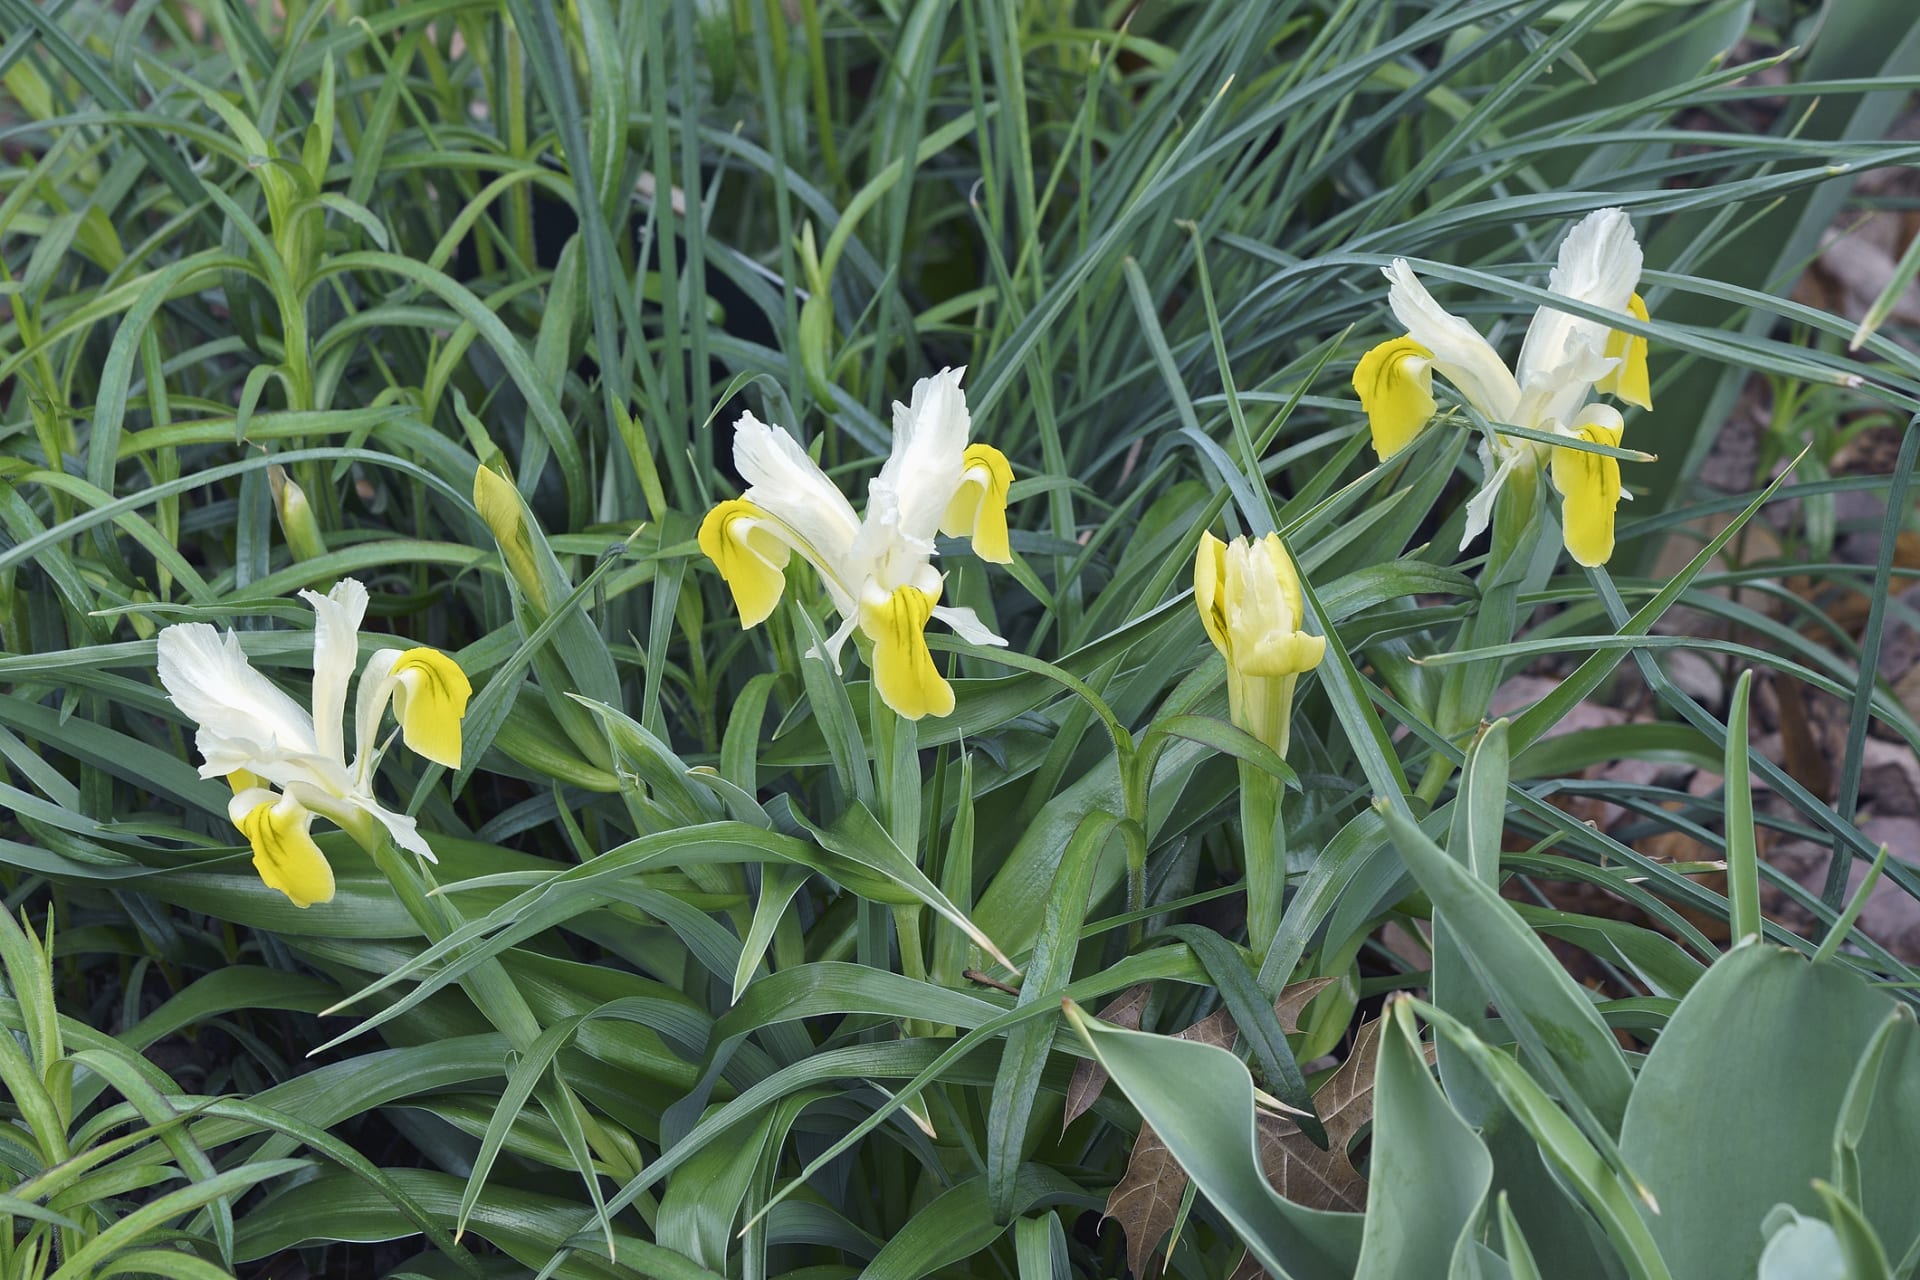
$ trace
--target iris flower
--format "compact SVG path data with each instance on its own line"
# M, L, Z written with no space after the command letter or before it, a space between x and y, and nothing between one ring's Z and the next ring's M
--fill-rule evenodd
M429 760L457 769L461 756L461 722L472 689L454 659L432 648L384 649L374 652L358 676L355 759L346 761L344 716L349 684L358 665L358 631L369 600L365 586L351 578L339 581L325 597L311 590L300 593L315 611L312 709L304 708L250 665L235 635L202 623L179 624L162 629L158 639L158 674L174 705L196 723L201 777L226 777L234 789L228 815L252 846L255 865L265 883L302 908L331 900L335 886L331 867L309 833L314 816L324 816L365 843L377 822L401 848L435 861L413 818L384 807L373 793L373 775L385 747L376 740L390 704L407 747Z
M1316 668L1325 655L1326 637L1305 633L1303 593L1296 568L1277 533L1256 539L1236 538L1230 544L1204 533L1196 557L1194 584L1195 601L1208 636L1226 659L1231 720L1285 756L1289 742L1291 705L1298 675Z
M1469 506L1463 547L1488 526L1495 498L1509 479L1527 484L1544 461L1562 500L1562 521L1567 549L1584 566L1602 565L1614 549L1614 510L1623 495L1617 458L1580 449L1542 444L1498 432L1501 424L1617 447L1625 425L1617 408L1588 399L1595 390L1641 408L1651 408L1645 339L1545 305L1536 311L1511 371L1477 329L1438 306L1403 258L1386 267L1391 310L1408 333L1368 350L1355 370L1353 384L1370 421L1375 449L1384 461L1412 443L1435 414L1432 378L1437 372L1496 429L1479 447L1487 481ZM1630 220L1621 209L1602 209L1588 215L1568 232L1549 280L1549 292L1645 322L1649 313L1636 290L1643 262Z
M748 487L741 497L721 502L705 516L697 540L729 586L746 629L769 617L783 593L790 556L796 553L816 570L842 620L819 654L839 669L839 651L856 629L871 641L875 685L883 701L908 720L952 713L955 695L933 662L924 631L935 618L973 644L1005 645L970 609L940 605L944 576L932 566L935 533L969 537L976 556L993 563L1011 562L1005 503L1013 475L1005 456L989 445L968 442L970 420L960 381L965 369L948 369L915 384L910 405L894 404L892 453L870 485L866 511L861 517L792 435L745 413L735 425L734 460Z

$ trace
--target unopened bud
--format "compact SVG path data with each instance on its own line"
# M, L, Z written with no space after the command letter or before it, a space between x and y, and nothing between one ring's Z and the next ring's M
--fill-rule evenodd
M551 604L541 575L529 528L529 518L519 493L511 481L484 463L475 471L474 502L479 514L490 530L500 550L505 567L527 602L542 615L551 612Z
M308 561L327 554L327 547L312 509L302 488L288 476L284 468L276 463L268 467L268 477L272 498L286 545L296 562Z

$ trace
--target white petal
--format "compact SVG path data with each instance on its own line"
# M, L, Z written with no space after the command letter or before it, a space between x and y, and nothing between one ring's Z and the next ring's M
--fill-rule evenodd
M201 776L222 776L261 760L317 755L313 724L307 712L250 665L233 632L223 635L205 623L186 623L163 628L157 640L159 678L175 705L197 724L196 744L206 762Z
M1617 207L1592 212L1571 229L1562 244L1548 286L1550 291L1604 310L1627 314L1628 302L1637 287L1644 260L1628 215ZM1525 338L1518 365L1519 379L1523 388L1550 376L1582 346L1603 354L1609 330L1605 324L1542 306L1536 313ZM1576 405L1584 396L1584 391L1574 398Z
M344 763L344 737L343 722L348 686L358 662L357 634L369 602L366 588L357 579L343 578L324 597L308 589L299 594L315 609L313 707L316 743L320 753Z
M879 503L884 490L896 513L900 535L913 543L930 543L961 482L970 428L970 417L961 383L965 368L947 368L932 377L919 380L913 388L910 405L893 405L894 439L890 457L870 486L869 515Z
M1593 384L1617 363L1589 344L1585 333L1576 331L1569 338L1564 358L1553 367L1538 372L1524 385L1514 424L1545 431L1561 431L1585 402Z
M1480 491L1470 500L1467 510L1467 519L1460 546L1462 550L1490 526L1495 500L1522 455L1517 451L1502 458L1496 463L1490 447L1483 441L1480 450L1483 467L1488 468L1487 477Z
M386 808L368 796L354 796L354 803L382 824L400 848L418 855L430 862L437 862L437 858L419 832L414 818Z
M837 675L842 672L840 654L845 643L851 636L858 624L859 615L857 607L845 617L842 623L833 633L817 644L810 646L805 656L827 662Z
M963 639L972 644L993 647L1005 647L1008 642L989 629L978 617L973 608L936 606L931 615L942 622Z
M1511 422L1520 392L1512 374L1485 338L1466 321L1445 311L1431 296L1404 259L1396 259L1384 272L1391 283L1388 301L1395 316L1413 339L1434 353L1433 369L1447 379L1482 415L1495 422Z
M396 649L381 649L371 655L360 677L356 695L355 727L356 731L356 753L351 769L355 789L369 791L378 737L395 684L391 670L403 651Z
M783 430L762 422L749 412L743 414L734 427L734 460L749 487L742 496L784 526L777 531L824 576L837 597L852 601L855 587L848 585L847 561L860 525L851 505L807 454L796 439Z

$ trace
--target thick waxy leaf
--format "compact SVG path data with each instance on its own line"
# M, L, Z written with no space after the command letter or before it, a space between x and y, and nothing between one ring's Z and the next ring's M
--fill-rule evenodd
M1621 1153L1661 1207L1646 1220L1676 1276L1743 1278L1753 1275L1767 1241L1761 1225L1776 1205L1787 1205L1807 1216L1831 1220L1813 1181L1833 1179L1835 1154L1843 1148L1857 1164L1863 1220L1879 1233L1890 1256L1902 1257L1920 1231L1901 1188L1920 1137L1920 1037L1909 1018L1896 1023L1879 1045L1882 1024L1894 1015L1893 1001L1838 964L1815 964L1770 945L1754 944L1732 951L1712 967L1682 1002L1642 1068L1621 1136ZM1853 1088L1857 1067L1872 1046L1878 1056L1877 1087ZM1726 1232L1697 1230L1701 1222L1731 1223Z
M1402 1000L1390 1013L1377 1058L1374 1126L1367 1203L1367 1224L1356 1276L1360 1280L1392 1280L1428 1271L1440 1256L1478 1258L1474 1233L1492 1177L1493 1161L1476 1133L1447 1102L1431 1072L1408 1003Z
M1191 1041L1105 1027L1070 1004L1067 1014L1121 1090L1162 1137L1170 1154L1240 1235L1272 1277L1327 1280L1350 1275L1359 1248L1359 1216L1309 1209L1286 1201L1270 1187L1257 1159L1253 1085L1243 1065L1224 1049Z

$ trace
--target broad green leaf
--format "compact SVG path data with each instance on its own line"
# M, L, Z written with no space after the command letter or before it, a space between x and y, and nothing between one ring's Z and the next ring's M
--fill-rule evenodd
M1268 1184L1257 1156L1253 1088L1244 1066L1230 1053L1210 1045L1108 1027L1069 1004L1067 1014L1109 1076L1161 1137L1202 1194L1223 1215L1275 1280L1330 1280L1351 1275L1359 1250L1361 1216L1306 1209L1282 1199Z
M1892 1009L1892 1002L1852 972L1833 964L1816 965L1770 945L1750 944L1730 952L1710 969L1683 1001L1644 1063L1622 1132L1621 1153L1661 1208L1646 1221L1677 1276L1751 1277L1765 1244L1761 1223L1782 1203L1810 1216L1828 1216L1812 1184L1831 1175L1835 1134L1858 1062ZM1903 1253L1920 1230L1896 1191L1920 1134L1920 1080L1913 1071L1920 1044L1909 1029L1892 1044L1863 1131L1855 1152L1865 1200L1860 1209L1893 1254ZM1700 1230L1697 1223L1724 1223L1720 1230ZM1713 1089L1700 1089L1702 1078L1716 1081Z
M1408 1002L1402 1001L1390 1012L1377 1058L1372 1155L1369 1170L1365 1233L1355 1275L1358 1280L1402 1277L1428 1269L1435 1258L1452 1257L1478 1223L1492 1175L1493 1161L1469 1124L1450 1106L1431 1073Z

